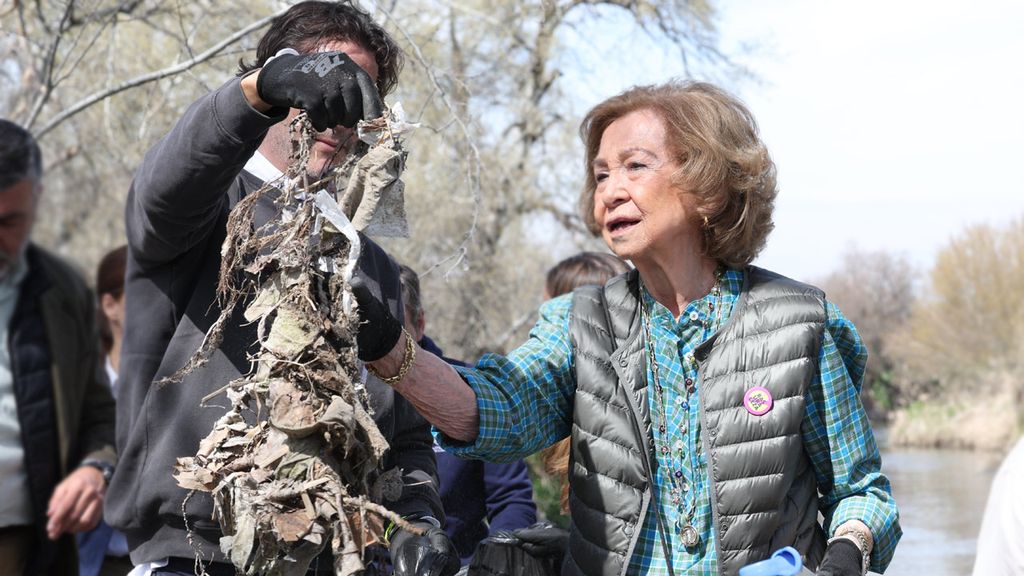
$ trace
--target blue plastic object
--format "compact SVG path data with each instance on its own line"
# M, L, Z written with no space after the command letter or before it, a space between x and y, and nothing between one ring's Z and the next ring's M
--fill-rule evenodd
M795 548L787 546L776 551L769 559L754 563L740 569L739 576L797 576L802 569L802 558L799 552Z

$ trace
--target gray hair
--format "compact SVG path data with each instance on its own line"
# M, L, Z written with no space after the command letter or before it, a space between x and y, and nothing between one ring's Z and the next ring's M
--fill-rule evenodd
M34 137L24 128L6 119L0 119L0 190L6 189L27 178L38 184L42 175L42 161L40 148Z

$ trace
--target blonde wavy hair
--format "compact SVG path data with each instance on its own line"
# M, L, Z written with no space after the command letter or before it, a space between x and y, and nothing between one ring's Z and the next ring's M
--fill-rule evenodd
M749 265L765 245L767 237L774 227L772 216L777 189L775 165L760 137L755 119L741 101L712 84L688 81L674 81L659 85L634 87L599 104L589 111L579 129L585 148L585 185L580 198L580 207L586 227L596 236L601 234L601 226L593 216L596 182L592 164L597 155L603 133L615 121L637 110L651 110L664 121L668 147L679 168L672 179L680 191L695 196L697 217L704 229L704 254L732 268Z

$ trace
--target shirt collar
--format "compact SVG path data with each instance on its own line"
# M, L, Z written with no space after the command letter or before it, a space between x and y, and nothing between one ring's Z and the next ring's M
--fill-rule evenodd
M264 182L270 182L279 179L285 174L276 167L260 152L257 150L244 166L244 170L255 176Z
M112 393L116 400L117 388L117 383L118 375L117 368L113 365L109 356L105 356L105 369L109 382Z
M724 313L728 314L728 310L738 297L743 285L744 273L741 269L725 268L720 279L720 297L715 299L710 293L690 302L680 316L678 320L674 318L667 308L653 298L645 286L643 286L641 297L650 314L652 323L673 331L683 329L690 325L704 320L709 313L708 302L714 299L714 305L719 308L727 308Z

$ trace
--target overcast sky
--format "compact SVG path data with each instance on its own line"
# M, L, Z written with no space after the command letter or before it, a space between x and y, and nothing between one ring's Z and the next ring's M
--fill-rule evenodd
M855 2L721 0L719 27L727 50L737 50L741 43L758 45L753 54L736 58L755 72L761 82L746 81L728 86L750 106L779 168L780 193L775 213L776 229L757 263L801 280L817 280L837 267L842 254L852 247L904 255L923 270L929 269L936 253L968 225L983 223L999 225L1024 215L1024 96L1024 2L1017 0L978 0L974 2L859 0ZM591 77L581 96L586 107L632 84L658 82L682 73L668 53L643 40L636 31L620 26L596 45L614 47L603 61L600 82Z

